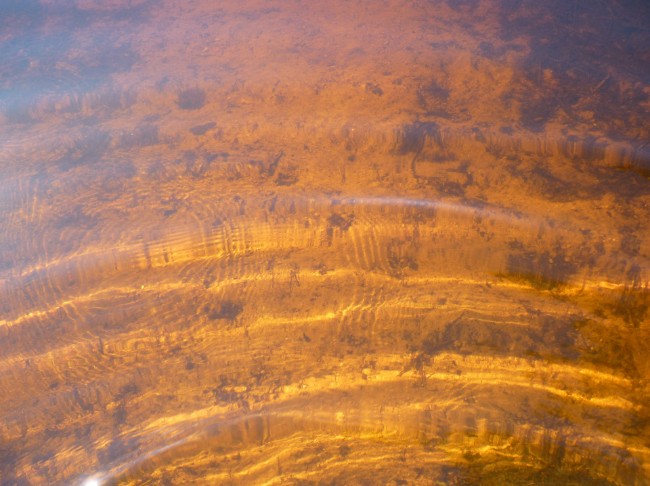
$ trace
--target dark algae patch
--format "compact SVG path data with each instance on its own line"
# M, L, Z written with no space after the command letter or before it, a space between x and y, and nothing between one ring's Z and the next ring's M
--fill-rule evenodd
M206 92L200 88L187 88L179 91L177 97L177 104L181 110L197 110L203 107L206 101Z

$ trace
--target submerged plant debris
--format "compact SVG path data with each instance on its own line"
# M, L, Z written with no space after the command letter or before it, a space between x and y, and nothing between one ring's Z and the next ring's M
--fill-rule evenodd
M0 484L509 484L642 485L650 482L650 179L650 8L646 1L416 0L305 1L31 0L0 2L0 346Z

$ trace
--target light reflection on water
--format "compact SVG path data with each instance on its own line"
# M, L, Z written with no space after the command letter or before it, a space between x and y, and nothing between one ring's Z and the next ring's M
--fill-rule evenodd
M228 484L232 483L351 484L645 484L649 477L648 355L649 155L649 7L643 2L538 2L502 0L351 2L191 2L30 0L2 2L0 15L0 263L0 484Z

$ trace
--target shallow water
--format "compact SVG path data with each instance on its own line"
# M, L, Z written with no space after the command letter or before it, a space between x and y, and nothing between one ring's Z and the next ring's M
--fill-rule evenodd
M92 0L4 1L0 7L0 351L0 484L647 484L650 479L649 342L650 218L650 9L644 1L603 2L506 0L313 2Z

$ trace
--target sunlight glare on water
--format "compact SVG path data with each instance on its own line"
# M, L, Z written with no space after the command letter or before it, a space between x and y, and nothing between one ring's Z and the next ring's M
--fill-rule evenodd
M650 50L650 7L646 1L421 0L295 1L6 0L0 5L0 485L291 484L506 484L643 485L650 481L650 316Z

